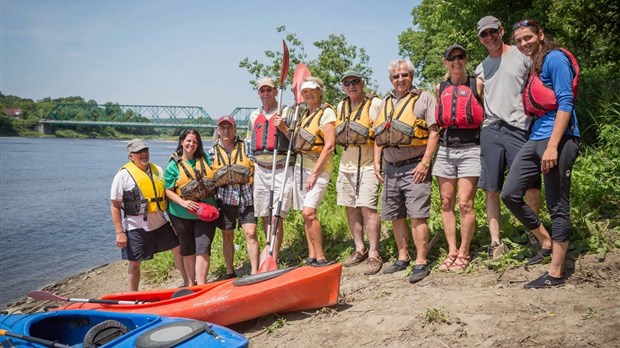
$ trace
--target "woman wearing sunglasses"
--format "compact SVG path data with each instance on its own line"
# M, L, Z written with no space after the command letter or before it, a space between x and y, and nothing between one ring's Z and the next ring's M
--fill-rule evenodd
M578 151L580 133L574 107L579 71L576 61L568 51L561 49L547 37L540 23L534 20L521 20L514 25L513 39L521 52L531 58L530 76L523 91L524 110L535 119L529 140L517 154L501 195L504 202L511 211L539 240L548 239L549 234L536 215L524 202L523 195L534 179L542 171L545 183L546 204L551 217L551 229L552 249L540 249L539 254L545 256L551 255L552 259L547 270L541 277L526 284L524 288L545 288L561 285L565 283L564 262L567 253L571 229L569 196L572 170Z
M448 71L446 80L437 85L435 90L437 99L436 118L437 124L441 127L439 145L432 174L437 177L440 192L442 221L448 245L448 255L439 266L439 270L450 271L461 271L466 269L471 258L469 251L475 228L475 213L473 208L477 185L481 172L480 147L480 129L484 116L481 96L483 91L483 82L467 73L467 53L464 47L452 44L444 53L443 63ZM461 246L457 248L455 206L457 186L461 226Z

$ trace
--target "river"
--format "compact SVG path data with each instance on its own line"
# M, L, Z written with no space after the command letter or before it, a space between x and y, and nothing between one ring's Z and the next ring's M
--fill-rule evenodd
M111 220L109 199L111 182L116 172L127 160L126 141L114 140L46 138L0 138L0 304L2 308L31 291L95 267L121 259L120 251L115 245L114 231ZM149 140L151 161L165 168L167 160L176 147L176 142ZM210 146L210 142L205 142L205 147Z

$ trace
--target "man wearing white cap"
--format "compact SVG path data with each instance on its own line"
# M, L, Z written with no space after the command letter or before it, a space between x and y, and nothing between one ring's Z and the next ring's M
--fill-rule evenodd
M276 229L276 236L272 259L277 260L279 250L283 236L283 221L287 216L292 204L293 176L293 164L289 165L287 174L284 170L287 150L289 146L290 129L288 124L289 118L284 119L283 115L289 115L289 108L283 106L282 115L278 113L280 108L276 99L278 91L272 78L265 77L258 80L257 85L258 94L262 104L260 108L254 110L250 116L247 137L251 142L251 151L255 165L253 191L254 197L262 197L254 202L255 217L262 217L265 234L270 223L269 216L273 216L277 202L263 198L270 197L271 191L276 197L284 181L284 194L280 214L281 218ZM273 162L274 148L276 152L276 167L273 169ZM272 187L272 175L276 176L274 186ZM291 156L291 163L294 163L294 156Z
M121 250L123 259L129 261L128 270L128 279L129 291L138 291L140 279L140 261L152 259L155 253L163 251L171 250L173 254L175 263L181 274L185 284L189 284L182 261L178 239L164 215L167 206L162 168L149 162L149 149L147 143L142 139L132 139L127 146L129 161L115 175L111 188L111 213L116 235L116 244Z
M478 186L486 191L486 208L491 240L488 250L490 260L498 258L507 251L507 247L500 241L500 195L504 182L505 173L510 167L517 153L529 138L529 127L531 120L524 114L521 98L521 88L527 76L530 63L529 58L524 55L514 46L507 45L503 41L504 29L501 22L494 16L485 16L478 21L477 32L479 40L485 47L489 55L476 69L475 74L484 84L484 106L485 116L480 135L482 171ZM526 201L537 214L540 206L540 193L541 181L539 177L533 187L526 192ZM543 249L551 247L551 240L549 236L540 236ZM541 262L542 258L530 260L532 264Z

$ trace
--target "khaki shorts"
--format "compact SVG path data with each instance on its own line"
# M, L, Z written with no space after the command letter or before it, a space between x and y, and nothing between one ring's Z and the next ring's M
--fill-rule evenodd
M432 171L432 175L444 178L452 179L456 179L468 177L480 177L482 169L480 155L480 145L471 145L473 146L461 147L451 147L439 146Z
M376 177L372 166L368 166L364 168L360 168L360 185L357 189L357 172L353 173L350 173L339 171L336 185L337 195L337 204L342 206L351 207L367 207L377 209L379 183ZM358 193L356 198L356 189Z
M397 167L390 164L384 165L384 177L385 181L381 196L382 209L381 214L383 221L392 221L402 219L408 216L411 218L426 218L430 217L431 196L431 180L432 176L429 174L424 182L417 184L413 184L413 171L419 162L415 162Z
M272 169L262 168L256 164L254 174L253 192L254 202L254 213L256 217L269 217L270 208L270 191L272 179ZM286 218L290 209L292 204L293 182L293 166L289 166L285 186L280 214L282 218ZM273 214L275 214L278 204L278 200L282 181L284 177L284 169L275 169L275 184L273 208Z
M317 209L321 202L327 191L331 173L323 171L319 175L314 185L310 191L305 191L305 183L311 172L311 168L303 168L303 176L300 172L300 166L295 166L294 174L295 180L293 199L294 207L295 210L301 210L306 207L309 208ZM299 187L301 182L304 187Z

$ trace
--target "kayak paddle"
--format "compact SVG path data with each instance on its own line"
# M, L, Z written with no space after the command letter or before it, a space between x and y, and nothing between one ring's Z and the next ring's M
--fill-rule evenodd
M45 291L36 290L28 293L28 297L30 297L36 300L55 301L71 302L90 303L108 304L127 305L132 305L139 304L147 302L138 300L134 301L110 300L96 299L72 298L67 298L58 296L49 292Z
M5 336L14 338L26 341L43 345L48 347L65 348L72 348L68 345L62 344L56 342L35 337L31 336L27 336L18 334L8 331L0 329L0 336Z
M266 246L261 254L259 258L261 265L264 263L267 256L267 251L270 249L271 235L276 233L272 229L273 224L272 222L274 206L275 177L278 142L278 136L276 135L275 143L273 151L272 160L271 185L269 199L269 217L268 215L269 224L266 231ZM289 55L289 51L287 46L285 40L282 40L283 48L283 52L281 70L279 85L278 115L282 116L282 100L284 85L288 76L288 72L290 63ZM285 185L283 181L281 185Z

